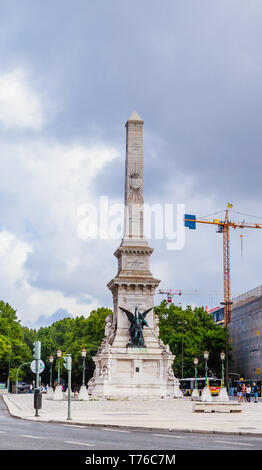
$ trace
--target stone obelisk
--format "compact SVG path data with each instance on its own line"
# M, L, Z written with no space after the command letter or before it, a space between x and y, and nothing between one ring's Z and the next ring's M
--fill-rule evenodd
M138 397L167 397L180 396L179 384L173 373L172 366L174 358L168 347L163 344L159 337L158 319L154 315L154 292L160 281L152 276L149 265L150 257L153 251L144 237L144 187L143 164L143 121L138 114L134 111L126 124L126 153L125 176L125 213L124 234L120 247L116 250L115 255L118 261L118 274L107 284L113 295L114 313L113 318L109 315L106 320L105 337L99 351L93 359L96 366L93 378L89 381L88 388L90 394L94 397L125 398ZM142 313L148 311L146 318L146 324L143 328L143 347L138 347L132 343L129 315L137 311Z

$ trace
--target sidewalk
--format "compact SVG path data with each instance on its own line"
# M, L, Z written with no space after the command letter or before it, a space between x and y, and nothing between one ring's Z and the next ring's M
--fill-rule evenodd
M11 415L18 418L28 419L35 421L63 423L78 425L112 427L119 427L128 429L153 430L170 432L172 431L237 434L246 435L262 435L262 403L242 403L243 412L239 413L193 413L193 403L190 399L184 398L180 399L138 400L119 401L109 400L71 401L71 408L72 421L67 421L67 401L52 401L52 392L47 395L43 395L42 408L39 412L40 417L35 417L35 411L33 407L34 394L3 394L3 399L7 406Z

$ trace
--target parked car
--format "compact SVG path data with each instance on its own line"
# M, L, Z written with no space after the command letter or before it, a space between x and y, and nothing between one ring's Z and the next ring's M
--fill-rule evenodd
M17 393L29 393L30 384L24 381L19 381L17 384Z

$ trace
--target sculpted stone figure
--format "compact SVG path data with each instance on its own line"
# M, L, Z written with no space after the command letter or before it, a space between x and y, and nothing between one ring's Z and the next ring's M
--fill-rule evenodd
M109 377L108 376L108 368L107 366L103 366L101 372L101 376L105 378Z
M105 332L105 336L102 343L100 348L99 348L98 352L105 352L103 353L109 352L115 336L115 328L113 325L113 319L112 315L108 315L106 318Z
M168 380L172 380L173 381L175 377L174 374L172 367L169 367L167 371Z
M171 355L172 355L169 345L165 345L161 339L159 337L159 319L157 315L155 315L154 318L154 331L158 341L160 348L163 350L162 353L164 356Z

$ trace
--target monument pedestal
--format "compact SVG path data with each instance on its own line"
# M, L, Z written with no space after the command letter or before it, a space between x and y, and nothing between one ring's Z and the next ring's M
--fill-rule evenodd
M173 356L163 350L142 348L113 348L109 353L101 353L93 358L96 365L95 374L89 383L88 389L93 398L113 398L117 399L140 398L153 398L181 396L181 392L179 388L179 382L175 378L172 370Z

